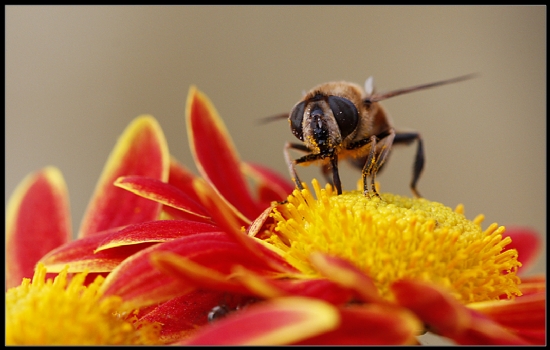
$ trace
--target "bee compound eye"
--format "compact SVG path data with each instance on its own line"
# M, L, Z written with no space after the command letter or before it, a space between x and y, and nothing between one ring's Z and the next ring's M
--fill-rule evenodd
M328 102L340 130L342 140L354 131L358 125L359 117L358 111L355 105L349 100L345 98L336 96L328 96Z
M299 139L303 142L303 132L302 123L304 115L305 105L305 101L302 101L295 106L292 110L289 117L291 129L292 133Z

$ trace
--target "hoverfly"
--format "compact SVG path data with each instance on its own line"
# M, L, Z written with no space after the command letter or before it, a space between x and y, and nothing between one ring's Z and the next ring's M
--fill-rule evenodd
M354 166L362 169L363 188L365 196L370 197L368 179L370 178L370 190L379 197L375 187L375 177L384 164L394 144L411 144L416 141L417 147L410 187L415 197L421 197L416 187L424 165L424 151L422 139L418 132L399 132L394 129L388 113L379 102L389 98L411 92L462 81L473 77L477 74L470 74L446 80L405 88L383 93L375 93L371 77L366 81L364 90L357 84L342 81L325 83L314 87L293 107L290 113L267 118L269 120L283 118L288 118L291 131L303 144L286 142L284 149L284 155L292 178L299 189L304 189L294 165L307 165L320 162L323 175L336 189L338 194L342 194L342 187L338 170L338 160L349 159ZM307 152L305 156L292 160L289 153L290 149Z

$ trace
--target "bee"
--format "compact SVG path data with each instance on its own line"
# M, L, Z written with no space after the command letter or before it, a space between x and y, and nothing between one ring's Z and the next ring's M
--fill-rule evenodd
M335 187L339 195L343 192L338 169L338 160L349 159L352 165L361 169L364 195L370 198L370 190L375 196L380 197L375 188L375 176L382 168L389 155L393 145L398 144L409 145L416 141L417 145L410 188L415 197L422 197L417 189L417 183L424 167L425 158L422 138L418 132L400 132L396 131L386 110L379 102L392 97L420 90L462 81L473 77L477 74L470 74L446 80L405 88L383 93L374 93L372 77L367 79L364 90L357 84L343 81L325 83L314 87L293 107L289 114L268 118L273 119L283 117L288 118L292 134L303 143L286 143L284 147L284 156L292 178L299 189L304 189L294 166L298 165L308 165L320 162L322 172L327 181ZM290 148L308 153L297 159L291 159L289 152Z

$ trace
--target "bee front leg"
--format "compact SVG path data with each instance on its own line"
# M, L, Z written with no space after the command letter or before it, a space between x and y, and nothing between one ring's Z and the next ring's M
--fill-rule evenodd
M295 149L304 151L304 147L306 151L310 151L304 146L299 144L295 144L287 142L284 147L284 154L285 160L287 164L291 178L295 182L296 186L299 190L303 190L303 187L301 181L298 176L295 166L297 164L296 160L292 160L289 153L289 149Z
M338 161L337 153L333 153L330 157L330 163L332 168L333 178L333 185L336 187L338 195L342 194L342 188L337 165Z

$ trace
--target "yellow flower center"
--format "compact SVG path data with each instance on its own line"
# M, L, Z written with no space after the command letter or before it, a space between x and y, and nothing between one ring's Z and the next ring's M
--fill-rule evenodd
M432 282L446 287L463 303L497 299L504 295L510 298L521 293L518 287L520 281L516 274L517 268L522 265L517 259L517 251L513 249L505 250L505 246L511 242L510 238L501 238L505 227L492 224L483 232L480 224L484 216L479 216L473 221L467 220L462 213L464 207L460 206L455 211L441 204L423 199L414 199L385 193L381 195L382 199L365 197L361 191L345 192L338 196L328 184L323 190L314 179L315 199L308 188L301 191L296 190L288 197L288 201L275 207L272 214L276 224L267 241L282 251L287 261L304 273L313 277L319 275L307 259L312 252L323 252L349 260L371 277L384 297L391 299L389 287L392 282L405 278L409 278Z
M100 276L90 285L84 287L85 273L74 275L67 287L67 269L63 270L54 280L45 280L46 270L44 266L39 264L31 281L25 278L20 286L9 289L6 294L6 345L111 345L134 344L152 344L158 340L159 327L154 324L138 324L117 313L117 309L121 303L120 297L109 297L101 299L98 289L104 279Z

